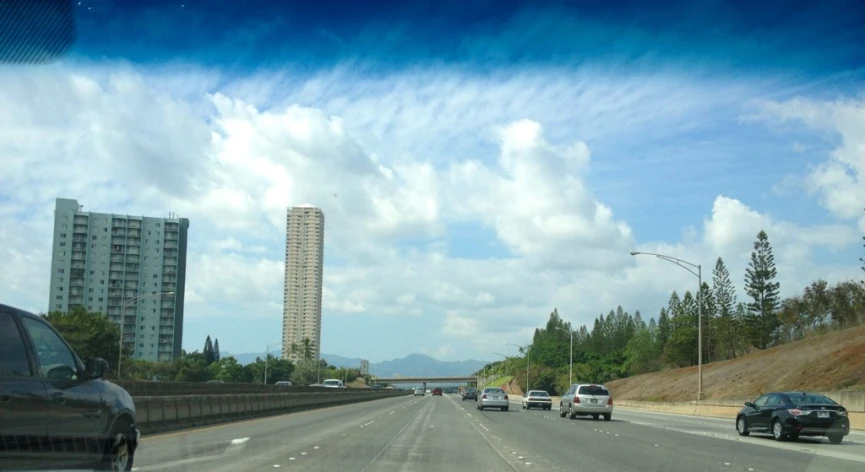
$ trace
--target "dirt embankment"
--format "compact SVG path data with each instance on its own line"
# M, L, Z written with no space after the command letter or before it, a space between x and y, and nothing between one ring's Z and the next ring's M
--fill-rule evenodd
M812 337L793 343L751 353L733 360L703 364L703 390L707 399L737 399L753 397L768 391L798 390L821 391L848 390L865 390L865 326ZM696 400L697 380L697 366L641 375L613 381L607 384L617 399L676 402Z

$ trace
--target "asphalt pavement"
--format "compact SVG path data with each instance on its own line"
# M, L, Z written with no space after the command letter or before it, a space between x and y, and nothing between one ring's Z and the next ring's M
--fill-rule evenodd
M793 442L777 442L768 437L739 438L729 421L615 409L612 421L560 418L557 411L521 410L518 401L512 404L510 411L477 411L475 401L463 401L456 395L440 397L398 397L147 437L136 455L135 470L227 471L284 469L310 471L375 471L530 470L625 471L768 471L837 472L865 470L865 435L853 434L841 445L831 445L824 439L803 439Z

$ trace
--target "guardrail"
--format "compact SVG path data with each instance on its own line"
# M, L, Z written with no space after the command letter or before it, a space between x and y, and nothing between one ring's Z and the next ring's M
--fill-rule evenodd
M376 391L341 389L322 389L327 392L306 392L251 394L172 395L164 396L132 396L136 406L137 424L143 435L219 423L235 421L256 417L274 415L309 409L319 408L406 395L410 393L406 391Z
M227 394L280 393L325 392L333 392L339 390L324 387L286 386L232 383L175 382L163 382L132 380L109 380L122 387L133 396L154 396L203 394L214 395ZM367 389L345 389L360 391L370 391Z

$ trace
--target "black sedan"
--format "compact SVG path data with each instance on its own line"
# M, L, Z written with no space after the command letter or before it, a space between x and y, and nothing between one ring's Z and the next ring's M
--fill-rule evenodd
M473 389L466 389L464 393L462 399L463 401L468 400L473 400L477 401L478 397L477 390Z
M850 425L847 410L836 402L821 394L802 392L779 392L762 395L753 402L746 402L744 408L737 414L736 428L739 435L746 436L752 432L772 434L775 440L796 439L800 436L826 436L832 444L839 444L849 432Z

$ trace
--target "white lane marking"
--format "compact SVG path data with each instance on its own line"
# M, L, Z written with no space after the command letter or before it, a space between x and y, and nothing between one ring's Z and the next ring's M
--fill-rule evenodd
M282 466L279 464L275 464L274 463L273 468L279 468Z
M303 455L307 455L307 453L305 452L301 452L302 457Z
M295 457L289 457L290 462L291 461L294 461L295 459Z
M237 444L242 444L250 440L249 436L244 438L237 438L232 440L231 443L232 444L236 445Z
M529 462L526 462L525 465L530 465L533 463Z
M518 456L517 458L522 460L523 458L524 460L524 456Z
M319 449L319 446L314 446L314 449L317 449L315 450Z
M727 466L731 465L731 463L727 462L725 462L724 465Z

